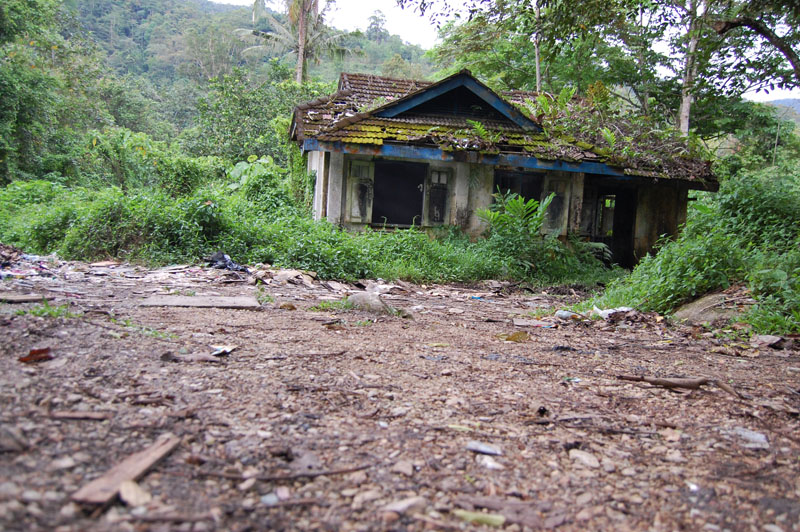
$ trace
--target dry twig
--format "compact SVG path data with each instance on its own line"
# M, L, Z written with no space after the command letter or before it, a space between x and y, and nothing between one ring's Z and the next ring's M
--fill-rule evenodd
M701 386L710 384L715 385L724 391L738 398L742 398L741 394L737 392L729 385L719 380L705 377L691 378L662 378L642 376L636 376L618 375L617 379L634 382L643 382L662 387L673 389L700 389Z

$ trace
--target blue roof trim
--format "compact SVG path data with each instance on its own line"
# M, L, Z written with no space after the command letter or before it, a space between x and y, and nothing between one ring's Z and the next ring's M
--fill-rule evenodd
M511 104L502 98L467 72L461 72L436 84L432 85L404 98L388 104L372 112L373 116L385 118L393 118L422 104L432 99L447 93L459 87L465 87L511 121L524 129L541 132L542 128L535 122L527 117Z
M390 144L374 145L347 144L340 142L329 142L312 139L305 139L303 143L303 151L318 151L341 152L351 154L363 154L377 156L442 161L455 161L500 166L505 166L556 171L579 172L612 176L632 181L633 176L626 175L623 171L602 163L590 162L576 162L540 160L531 156L508 154L484 154L473 151L444 151L438 148Z

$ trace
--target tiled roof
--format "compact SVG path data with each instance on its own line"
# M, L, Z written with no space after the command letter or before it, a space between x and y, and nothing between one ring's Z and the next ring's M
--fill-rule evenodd
M608 149L577 140L570 136L557 136L527 131L510 121L481 119L480 124L485 130L483 135L463 117L451 115L414 114L413 109L394 118L375 117L371 111L431 86L430 82L387 78L371 75L342 73L337 91L332 95L299 105L294 110L292 138L300 143L305 139L366 145L405 144L420 146L435 146L445 151L464 150L475 150L490 154L503 153L532 156L542 160L561 160L569 162L598 162L613 165L630 175L716 182L708 163L700 160L669 160L656 155L620 165ZM512 104L522 108L526 99L534 99L537 94L524 91L507 91L500 95Z

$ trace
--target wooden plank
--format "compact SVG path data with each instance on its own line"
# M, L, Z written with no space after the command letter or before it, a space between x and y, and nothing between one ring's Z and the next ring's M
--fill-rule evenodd
M260 309L262 305L253 297L235 297L213 296L153 296L143 300L139 305L145 307L152 307L156 306L173 307L214 308L237 309Z
M4 293L0 293L0 302L13 303L23 303L40 302L43 300L53 300L55 296L48 296L40 294L22 294Z
M128 480L137 480L154 465L172 451L180 442L180 438L170 433L166 433L160 436L151 446L144 450L133 454L115 466L103 475L89 483L72 495L71 499L77 503L101 505L108 504L118 493L121 484Z
M108 411L55 411L50 414L50 417L55 419L76 420L95 420L99 421L109 419L113 417L115 413Z

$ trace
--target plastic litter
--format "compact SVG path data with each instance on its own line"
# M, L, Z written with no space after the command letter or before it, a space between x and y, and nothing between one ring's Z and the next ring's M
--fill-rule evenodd
M233 261L230 256L220 251L215 253L208 258L208 266L218 269L224 269L237 272L244 272L249 273L249 270L245 267Z

